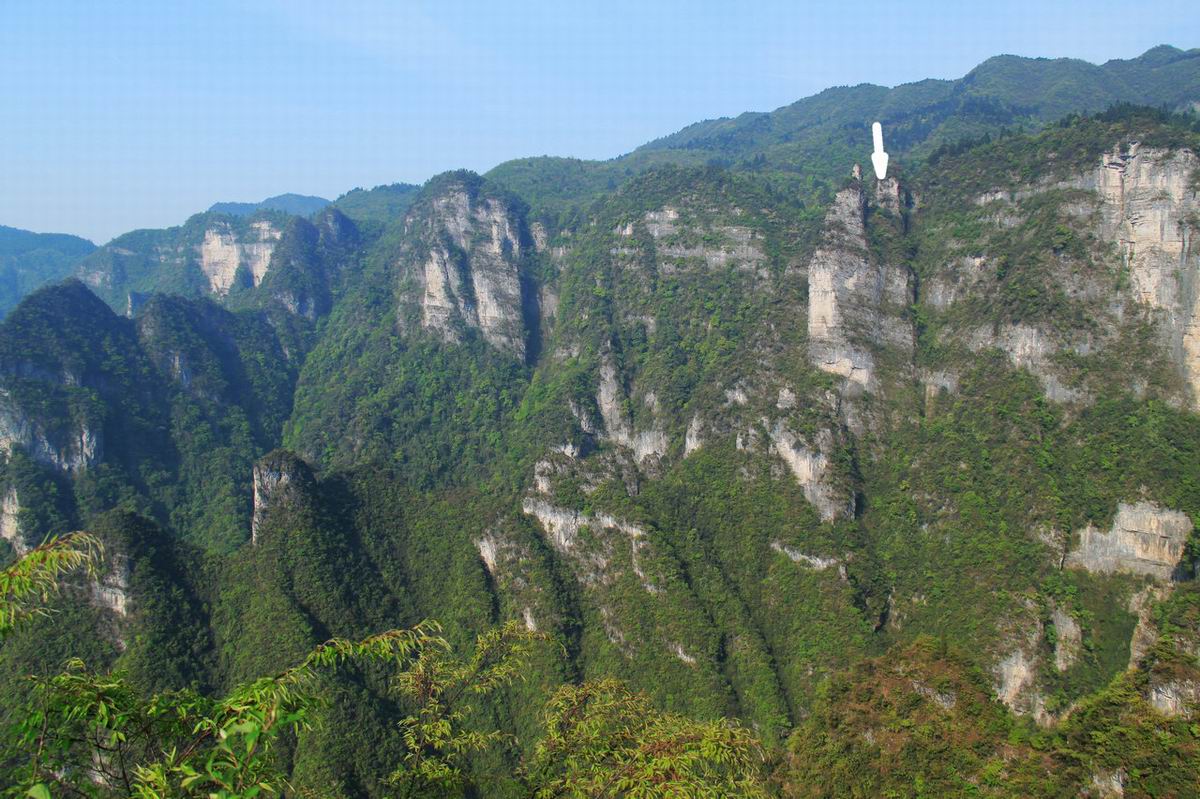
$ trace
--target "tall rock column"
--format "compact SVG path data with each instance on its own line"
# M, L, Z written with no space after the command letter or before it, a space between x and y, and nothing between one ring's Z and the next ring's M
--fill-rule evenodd
M845 378L844 388L852 395L874 390L877 383L875 351L882 347L899 347L910 354L913 346L912 324L901 314L912 300L912 278L906 267L876 263L870 253L866 222L868 206L867 195L862 181L857 180L838 193L825 218L823 240L808 265L808 350L810 361L819 369ZM879 182L876 193L885 208L895 204L894 211L899 212L899 188L894 179Z

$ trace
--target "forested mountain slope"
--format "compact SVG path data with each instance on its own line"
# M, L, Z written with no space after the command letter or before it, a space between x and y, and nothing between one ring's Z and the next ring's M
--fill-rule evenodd
M894 170L910 168L939 147L1007 129L1033 130L1072 113L1095 113L1120 102L1179 110L1193 109L1200 92L1200 50L1182 51L1164 44L1136 58L1096 65L1075 59L1026 58L1008 55L992 57L958 80L925 80L890 88L868 84L834 87L771 112L747 112L736 117L699 122L605 162L545 157L513 160L497 166L487 176L525 195L538 212L559 213L571 203L592 200L648 168L661 164L733 166L771 174L790 188L834 188L854 163L863 159L861 142L870 140L870 124L878 119L885 127Z
M0 317L6 314L25 296L41 285L63 279L70 274L75 263L95 249L95 245L85 239L64 234L39 234L14 228L0 226Z
M208 213L227 214L237 216L249 216L259 211L272 210L299 216L309 216L316 213L331 203L330 201L320 197L288 193L267 198L259 202L218 202L209 207Z
M1200 610L1195 589L1200 511L1200 249L1200 131L1194 117L1128 107L954 146L882 182L847 168L826 186L786 184L756 169L668 165L644 171L573 212L549 219L514 184L465 172L444 173L414 192L388 187L323 210L315 217L201 215L171 231L129 234L87 259L83 278L36 291L0 324L0 428L4 539L19 553L55 530L94 527L116 555L90 592L64 595L51 632L20 631L0 647L5 687L76 649L158 687L217 689L284 668L330 636L357 637L435 617L456 646L507 619L549 636L524 681L476 709L480 721L528 736L548 688L563 682L617 676L664 708L701 718L740 717L774 753L784 795L884 795L922 781L928 795L1187 795L1197 788ZM384 796L398 714L377 674L348 669L320 727L285 753L295 785L322 795ZM1144 87L1150 72L1192 62L1190 54L1151 51L1137 65L1094 67ZM478 760L478 775L509 769L519 753L509 749Z

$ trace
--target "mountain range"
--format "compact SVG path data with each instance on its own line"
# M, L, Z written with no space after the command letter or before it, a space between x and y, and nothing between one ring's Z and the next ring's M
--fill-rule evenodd
M520 743L538 726L543 696L560 684L616 676L666 710L701 719L739 718L766 746L773 789L782 796L1190 796L1200 791L1200 532L1200 119L1200 51L1158 47L1135 59L1104 64L998 56L956 81L835 88L773 112L699 123L608 162L539 158L348 193L331 203L218 205L172 229L129 232L104 246L11 233L24 275L44 261L43 280L0 323L0 532L12 558L56 533L86 527L104 540L107 560L92 584L60 598L49 621L0 643L0 692L21 698L21 674L54 672L69 655L121 670L147 691L189 688L208 694L290 666L321 642L437 619L455 648L507 620L546 635L525 677L477 712ZM385 796L399 711L374 675L345 670L315 731L300 734L284 754L291 784L314 795ZM895 167L885 181L862 175L872 120L883 121ZM473 780L514 770L521 743L474 762ZM518 795L495 785L461 795Z

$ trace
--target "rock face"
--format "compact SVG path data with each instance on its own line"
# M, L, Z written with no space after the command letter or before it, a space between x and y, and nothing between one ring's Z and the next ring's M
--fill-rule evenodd
M1097 202L1076 204L1074 214L1092 225L1097 238L1114 246L1128 276L1128 294L1113 297L1110 287L1097 285L1075 285L1070 290L1105 306L1117 321L1131 310L1144 309L1157 321L1162 342L1171 360L1190 388L1193 407L1200 391L1200 253L1194 236L1200 225L1200 200L1194 180L1200 159L1190 150L1167 151L1130 142L1125 146L1118 144L1096 167L1066 181L1015 192L991 192L977 199L983 205L998 200L1015 202L1050 188L1093 192ZM1009 352L1015 362L1024 357L1026 367L1046 381L1044 359L1060 348L1043 339L1035 352L1007 346L1003 336L995 344ZM952 301L961 291L943 279L931 282L929 296L939 308ZM981 259L967 259L957 271L965 282L974 282L992 269ZM1047 388L1049 397L1060 400L1077 399L1070 395ZM1074 342L1068 346L1079 354L1086 343ZM1000 206L999 216L1009 213L1012 207ZM1075 278L1064 275L1063 280L1072 283Z
M815 570L822 571L838 566L844 576L844 568L839 560L835 558L829 558L806 554L795 548L786 545L778 541L772 541L771 549L786 556L795 563L801 564Z
M1178 680L1152 681L1149 687L1148 699L1153 706L1165 715L1173 717L1187 717L1191 716L1195 708L1200 705L1200 682L1193 680L1180 679Z
M1105 533L1090 525L1079 532L1079 542L1076 548L1067 555L1066 565L1098 573L1125 573L1147 575L1160 580L1170 580L1178 567L1193 524L1187 515L1143 501L1135 504L1120 503L1111 529Z
M645 531L640 527L621 521L606 513L590 515L566 508L557 507L542 499L527 497L523 504L523 511L536 519L549 538L549 542L560 554L570 555L580 581L586 585L612 582L619 574L612 567L616 542L612 535L605 535L601 541L584 543L581 533L585 529L599 533L617 533L629 543L631 568L648 593L657 593L658 589L650 580L640 564L639 556L645 545Z
M624 406L624 392L619 382L617 369L610 353L605 352L601 360L599 385L596 401L604 426L605 437L618 444L633 450L636 459L641 462L653 457L661 457L666 454L669 442L664 431L654 429L635 432Z
M1086 355L1090 351L1086 343L1077 343L1071 347L1063 347L1039 328L1023 324L1005 324L995 328L987 327L979 328L970 333L965 342L970 349L979 352L992 348L1003 350L1014 367L1025 369L1037 377L1047 398L1059 402L1070 402L1081 398L1080 393L1064 384L1056 372L1051 362L1052 357L1064 349L1070 349L1075 355Z
M1097 191L1101 199L1102 231L1106 238L1117 245L1129 273L1131 290L1138 302L1160 313L1167 345L1194 393L1200 390L1200 254L1194 235L1200 223L1200 198L1192 181L1200 162L1195 153L1185 150L1173 152L1140 146L1136 141L1123 150L1119 146L1103 159L1102 167L1084 178L1084 185Z
M18 494L15 486L10 486L0 501L0 537L9 542L18 556L29 550L20 529L19 515L21 507Z
M679 208L669 205L660 209L645 213L641 220L647 233L655 240L655 249L658 260L657 267L662 274L674 274L698 265L707 270L729 269L756 272L766 260L761 247L761 241L753 230L743 226L731 224L704 226L705 238L702 244L690 241L686 235L696 229L692 222L683 218ZM633 237L636 225L630 223L616 232L623 237Z
M253 467L253 513L251 523L251 542L256 545L261 526L270 509L278 505L299 500L305 497L315 484L315 478L309 465L292 453L285 450L277 450L261 458Z
M1125 785L1128 779L1126 773L1121 768L1113 771L1098 771L1092 775L1091 784L1092 791L1087 795L1099 799L1120 799L1125 796Z
M121 552L112 552L109 556L109 567L91 586L91 601L94 606L109 610L122 619L129 615L129 588L131 572L128 555Z
M0 387L0 452L10 452L14 449L21 449L36 461L64 472L75 473L95 465L103 454L102 433L84 423L77 423L60 441L58 436L52 436L18 407L7 390Z
M421 326L436 333L449 342L461 341L465 329L475 328L490 345L524 360L526 354L525 305L520 267L523 251L522 221L512 208L500 199L481 196L476 185L466 180L454 180L424 206L411 212L406 224L421 243L404 256L410 261L402 270L409 285L402 290L402 303L416 303L419 307Z
M960 345L977 352L995 348L1004 352L1013 366L1027 370L1039 379L1048 398L1058 402L1087 402L1088 387L1073 387L1063 381L1071 362L1101 353L1106 347L1123 345L1118 338L1121 328L1139 325L1146 316L1155 323L1161 347L1187 386L1186 393L1176 390L1172 400L1197 402L1200 389L1200 256L1194 234L1200 223L1200 199L1194 179L1200 160L1193 151L1149 148L1134 142L1116 146L1091 168L1062 180L1046 180L1014 190L987 191L974 199L986 211L979 220L997 233L1026 225L1048 204L1070 219L1064 224L1087 240L1111 247L1116 259L1107 257L1103 245L1086 256L1061 255L1048 268L1056 291L1087 314L1090 325L1063 323L1067 314L1059 313L1057 323L996 321L975 327L962 326L962 318L941 330L939 344ZM998 271L1003 268L1006 252L958 252L945 266L921 281L923 303L933 311L944 311L965 300L988 302L995 289ZM1128 386L1136 392L1144 391L1144 384L1135 379Z
M217 223L205 231L203 241L198 248L198 257L201 270L209 281L211 291L218 296L225 296L232 286L239 268L244 266L248 271L254 286L258 286L268 271L272 254L281 234L279 229L267 221L257 221L250 224L251 235L241 240L228 223Z
M994 668L997 698L1016 712L1028 712L1032 709L1030 700L1034 695L1037 675L1036 664L1023 649L1016 649L1000 661Z
M817 510L823 522L854 516L853 498L848 498L831 483L832 472L829 455L833 448L833 435L827 430L822 430L817 436L815 447L806 446L779 421L770 430L772 449L788 466L804 493L805 497Z
M1027 596L1023 601L1023 609L1016 611L1006 621L1007 630L1003 632L1003 643L996 656L991 669L994 680L995 697L1016 713L1030 715L1040 724L1045 725L1054 721L1045 709L1045 699L1039 686L1039 652L1045 632L1038 604Z
M913 345L912 327L893 310L905 308L912 300L911 278L907 270L874 263L869 253L865 224L867 201L861 182L839 192L826 216L824 239L808 265L808 348L810 361L819 369L845 378L849 385L861 390L872 390L875 384L875 358L871 351L873 346L895 346L910 352Z
M1056 606L1052 613L1052 621L1055 632L1055 667L1059 672L1063 672L1070 668L1076 661L1082 644L1082 633L1078 623L1073 617L1062 609Z
M1150 652L1159 639L1158 629L1153 618L1153 610L1156 602L1163 601L1169 594L1172 586L1151 585L1136 593L1130 598L1127 608L1130 613L1135 615L1138 620L1130 640L1130 666L1137 666Z
M311 222L299 218L289 220L275 248L269 272L258 285L263 299L270 299L287 309L289 313L314 321L331 310L335 294L347 269L359 259L355 249L362 243L357 228L351 220L334 208L327 208Z

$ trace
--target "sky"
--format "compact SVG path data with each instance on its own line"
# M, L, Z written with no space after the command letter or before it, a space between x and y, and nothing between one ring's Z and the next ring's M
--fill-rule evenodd
M334 198L350 189L400 181L419 183L444 170L466 167L482 172L510 158L545 154L608 159L702 119L773 109L832 86L871 82L890 86L928 77L957 78L991 55L1070 56L1094 62L1133 57L1158 44L1200 48L1200 17L1192 0L1069 0L853 2L654 0L486 2L331 0L0 0L0 224L47 232L72 232L102 243L128 229L171 226L218 201L255 201L288 191Z

